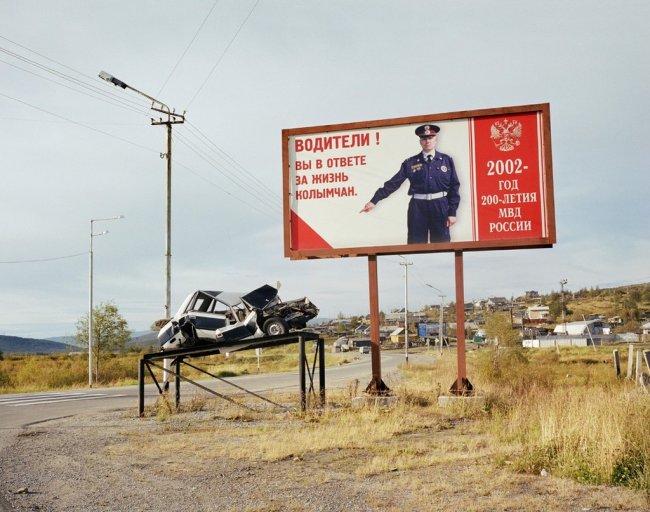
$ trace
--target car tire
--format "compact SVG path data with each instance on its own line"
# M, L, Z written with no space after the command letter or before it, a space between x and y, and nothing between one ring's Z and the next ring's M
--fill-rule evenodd
M288 331L288 326L286 322L281 318L277 317L271 317L265 321L263 325L263 329L264 333L268 336L277 336L286 334Z

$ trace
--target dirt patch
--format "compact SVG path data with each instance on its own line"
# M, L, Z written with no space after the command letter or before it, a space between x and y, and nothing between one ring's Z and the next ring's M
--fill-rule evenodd
M17 511L233 511L242 512L299 511L426 511L447 509L470 511L571 511L606 510L648 511L646 495L625 488L581 485L568 480L547 476L516 474L506 467L497 467L488 434L474 429L470 423L458 423L444 429L431 428L396 436L371 449L336 448L295 453L273 461L249 455L244 458L232 457L232 447L256 441L250 430L285 432L284 442L291 444L291 433L306 423L304 419L284 415L227 419L212 411L187 412L161 420L154 417L136 418L131 411L62 419L24 429L12 445L0 454L0 488L4 499ZM373 463L378 449L407 454L420 462L407 470L391 467L367 475L363 469ZM221 455L219 447L229 445L229 456Z

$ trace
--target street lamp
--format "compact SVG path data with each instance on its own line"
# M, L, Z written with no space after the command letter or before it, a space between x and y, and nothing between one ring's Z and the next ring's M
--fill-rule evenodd
M439 351L442 352L443 340L443 335L444 313L444 299L447 295L442 294L442 291L431 284L425 283L425 285L440 292L439 296L441 300L440 306L439 325L439 340L440 346Z
M151 118L151 125L167 125L167 154L161 154L167 161L166 203L165 256L165 265L166 287L164 313L165 318L170 318L171 292L171 198L172 146L172 124L183 124L185 120L185 111L182 115L177 113L162 102L147 94L129 85L104 71L100 71L98 76L102 79L114 85L123 89L129 89L146 98L152 102L150 109L154 111L165 115L166 119L159 118L158 120Z
M565 314L564 299L564 287L567 283L568 282L566 278L565 278L560 281L561 289L561 304L562 320L564 328L564 334L568 336L567 330Z
M413 264L413 262L410 262L400 255L400 258L404 259L404 262L399 265L404 266L405 290L405 359L408 364L408 361L408 306L408 266Z
M97 233L93 233L93 223L99 221L104 221L115 220L124 218L123 214L115 217L91 219L90 222L90 240L89 263L89 303L88 326L88 351L89 387L92 387L93 380L92 361L93 328L93 237L100 236L107 234L107 230Z

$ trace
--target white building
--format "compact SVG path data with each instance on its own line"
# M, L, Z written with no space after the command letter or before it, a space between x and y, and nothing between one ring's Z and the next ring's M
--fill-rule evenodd
M642 330L642 333L645 335L650 335L650 322L647 322L641 326Z
M533 320L544 320L549 318L550 314L548 306L536 305L538 306L532 306L527 308L527 318Z
M554 334L574 336L579 336L593 334L603 334L603 328L602 321L598 320L589 320L587 321L581 321L561 323L557 324L554 330Z

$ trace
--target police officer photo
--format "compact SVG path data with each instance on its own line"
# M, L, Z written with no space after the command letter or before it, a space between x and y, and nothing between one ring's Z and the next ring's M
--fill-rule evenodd
M419 138L422 151L404 161L398 172L378 189L370 200L359 213L367 213L374 209L378 202L386 198L399 189L407 178L410 183L408 193L411 197L408 208L407 219L407 243L430 243L450 241L450 228L456 221L456 214L460 201L459 189L460 185L452 158L448 155L435 150L438 135L440 128L432 123L416 127L415 133Z

